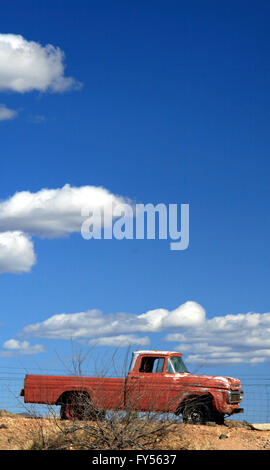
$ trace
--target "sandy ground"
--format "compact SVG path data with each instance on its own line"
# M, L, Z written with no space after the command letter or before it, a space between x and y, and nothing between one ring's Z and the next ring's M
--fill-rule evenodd
M157 440L155 448L161 450L248 450L270 450L270 431L262 431L251 429L250 425L244 424L237 421L229 420L223 425L193 425L180 423L173 426L164 439ZM57 421L53 419L31 418L23 417L9 413L4 411L0 411L0 450L31 450L37 448L37 443L58 432Z

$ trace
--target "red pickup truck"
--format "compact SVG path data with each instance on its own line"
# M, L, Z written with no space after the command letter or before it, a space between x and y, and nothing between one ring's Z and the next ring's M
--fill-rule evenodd
M179 352L159 351L133 351L128 375L124 378L32 375L26 375L20 395L24 397L24 402L54 405L61 405L60 415L61 419L97 419L105 416L106 410L128 411L182 414L183 421L189 423L204 423L212 420L221 425L224 421L224 416L244 412L239 406L243 393L240 380L233 378L220 376L194 375L188 372Z

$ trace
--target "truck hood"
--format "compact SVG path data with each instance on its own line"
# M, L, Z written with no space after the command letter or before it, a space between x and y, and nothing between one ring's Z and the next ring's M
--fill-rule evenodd
M185 384L194 386L212 388L234 389L237 390L241 388L241 384L240 380L235 378L229 377L220 376L202 375L194 375L190 373L182 373L180 374L175 374L175 379L180 378L185 378Z

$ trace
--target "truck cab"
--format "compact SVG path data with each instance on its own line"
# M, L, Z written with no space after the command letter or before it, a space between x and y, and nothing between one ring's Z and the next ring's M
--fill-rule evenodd
M242 413L243 409L239 407L243 394L240 380L231 377L200 375L194 375L189 372L182 358L182 354L175 351L138 350L133 352L128 375L127 382L130 386L129 397L137 396L135 408L141 411L167 412L178 414L182 414L184 422L191 423L203 423L207 421L213 421L223 424L225 415L231 416L236 413Z

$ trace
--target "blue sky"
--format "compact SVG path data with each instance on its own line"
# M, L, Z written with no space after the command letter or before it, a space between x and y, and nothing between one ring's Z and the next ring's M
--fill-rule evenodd
M86 349L102 337L103 345L94 347L99 356L112 353L124 337L131 342L131 348L177 349L183 352L191 369L203 365L202 371L236 374L240 371L266 373L269 367L270 351L269 276L269 146L270 91L268 2L179 2L69 1L49 0L37 2L27 0L6 5L1 14L0 61L0 109L1 169L0 236L17 230L30 245L23 245L22 264L34 252L37 261L29 264L28 272L13 273L7 257L0 276L1 295L0 360L4 367L21 363L31 371L31 367L52 368L59 364L56 355L69 358L71 332L79 347ZM61 195L66 184L80 193L80 188L102 188L115 197L127 198L137 203L190 204L190 242L187 250L171 252L168 240L84 240L78 230L71 231L67 237L50 237L26 226L26 221L50 223L46 207L41 207L41 215L31 211L31 206L46 189ZM14 195L27 192L31 200L13 214L12 225L5 209L9 200L18 209ZM70 204L69 195L57 214L57 222L62 223ZM20 35L19 57L14 58L14 44ZM56 61L50 62L45 47L52 44L51 54ZM104 339L109 337L111 346L104 347ZM95 331L95 314L101 327ZM151 323L153 318L161 321L156 327ZM56 55L58 47L66 56Z

